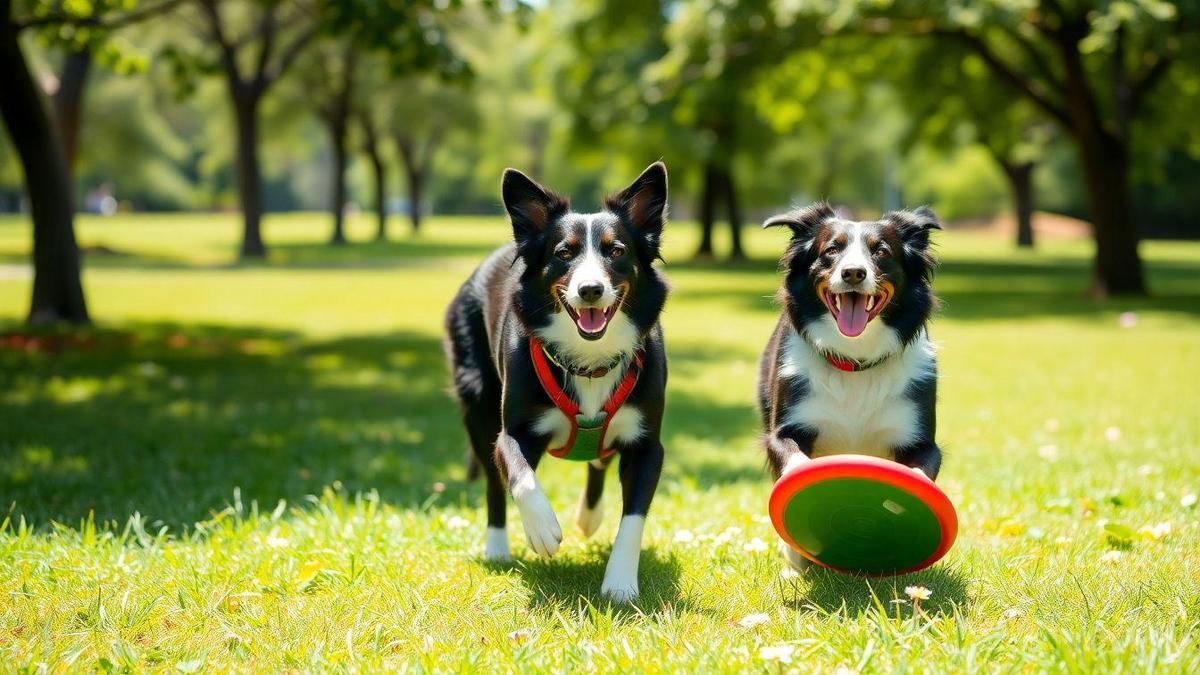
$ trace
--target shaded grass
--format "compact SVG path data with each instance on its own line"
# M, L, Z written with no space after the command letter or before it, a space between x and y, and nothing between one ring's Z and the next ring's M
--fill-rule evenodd
M89 256L86 281L99 329L3 340L0 350L0 504L0 662L28 668L234 670L332 669L543 670L774 670L781 645L800 670L921 671L995 670L1193 672L1200 666L1200 527L1182 498L1199 490L1200 384L1185 374L1200 367L1200 247L1189 243L1147 244L1154 299L1088 300L1086 245L1051 241L1033 256L979 234L944 233L938 288L947 304L933 326L943 351L939 437L948 452L942 483L960 509L961 541L938 567L894 579L864 580L816 570L796 579L783 576L765 516L767 489L752 402L755 361L775 319L777 232L749 234L754 261L736 266L681 263L695 244L692 230L673 225L666 256L675 291L663 320L672 364L664 438L669 457L647 531L638 604L613 607L597 593L616 523L618 485L610 478L606 525L585 543L569 520L585 472L573 463L545 462L539 472L567 534L560 556L546 562L528 554L513 510L515 563L498 567L481 561L482 490L462 482L466 443L450 396L439 342L441 312L478 257L507 236L498 219L433 220L422 238L328 249L325 222L316 216L272 217L266 232L276 251L265 264L233 264L237 222L225 215L83 219L80 240L118 253ZM26 303L28 278L0 273L0 325L16 330ZM0 218L0 255L12 271L28 252L26 225ZM908 585L926 585L934 597L915 608L903 591ZM1104 524L1127 525L1135 534L1113 542ZM1157 540L1136 530L1163 522L1172 530ZM369 220L355 219L350 236L368 237ZM759 612L766 620L747 628L737 622ZM1136 326L1120 328L1121 312L1134 312Z

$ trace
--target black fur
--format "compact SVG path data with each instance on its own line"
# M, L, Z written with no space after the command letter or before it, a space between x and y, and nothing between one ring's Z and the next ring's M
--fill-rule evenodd
M644 433L632 442L618 444L625 515L646 515L657 484L664 456L660 438L667 368L659 317L668 293L666 281L652 263L658 258L667 197L666 168L656 162L625 190L607 199L602 213L586 215L573 212L567 199L544 188L516 170L506 170L502 184L504 202L513 228L513 242L492 253L464 284L446 312L446 347L457 395L476 461L487 477L488 526L505 526L505 480L509 490L524 476L535 470L552 438L534 428L536 420L554 405L537 380L528 346L530 336L537 333L565 366L591 368L614 359L629 359L637 346L644 348L645 358L641 376L625 404L640 409ZM557 342L543 334L567 312L565 293L575 271L583 264L585 250L600 251L605 275L620 292L615 310L636 328L636 340L607 356L593 348L616 320L615 315L597 335L579 328L578 335L556 335ZM605 469L589 466L585 502L594 506L602 495ZM573 386L561 372L555 374L569 395Z
M896 333L900 351L855 357L855 361L869 368L899 357L925 332L927 323L937 303L931 284L935 263L930 244L930 231L941 226L929 208L888 213L878 221L859 223L842 222L827 204L820 203L768 219L763 227L787 226L792 235L781 264L787 275L778 295L785 311L769 341L760 364L758 398L768 464L777 479L787 463L798 452L811 457L823 431L818 427L796 424L787 414L811 395L810 373L780 373L785 363L785 343L794 333L812 353L840 356L828 343L818 344L814 333L819 326L828 334L828 320L834 311L823 295L852 243L846 236L849 231L861 232L875 289L863 297L890 289L887 304L872 317ZM929 370L909 382L901 396L913 404L917 414L910 427L916 430L914 442L886 449L893 459L936 478L941 466L941 453L936 443L936 366L931 364ZM834 377L859 378L863 373L847 372ZM865 294L851 288L850 295Z

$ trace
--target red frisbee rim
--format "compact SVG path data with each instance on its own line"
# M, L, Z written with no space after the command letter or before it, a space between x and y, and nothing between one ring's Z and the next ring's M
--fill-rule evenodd
M772 489L769 500L769 514L776 531L787 545L815 564L835 571L863 576L882 577L914 572L930 566L942 558L954 544L957 535L958 521L956 510L946 494L928 477L897 462L867 455L843 454L822 457L810 461L780 478ZM823 481L844 478L878 481L909 493L928 507L940 526L940 541L933 553L918 564L905 568L883 573L867 573L856 570L840 568L821 561L798 545L783 525L786 506L795 494L806 487Z

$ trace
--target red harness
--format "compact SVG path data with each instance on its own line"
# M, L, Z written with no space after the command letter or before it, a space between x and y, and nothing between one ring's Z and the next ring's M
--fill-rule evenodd
M586 418L582 415L578 404L569 397L553 376L549 359L540 340L531 336L529 342L530 353L539 382L556 407L566 416L570 424L570 433L565 445L548 451L554 457L584 461L610 458L616 451L605 445L605 437L612 418L628 397L637 383L644 361L644 350L640 348L635 352L634 358L623 377L601 409L601 413L595 418ZM581 427L589 438L595 440L587 444L595 447L575 447Z

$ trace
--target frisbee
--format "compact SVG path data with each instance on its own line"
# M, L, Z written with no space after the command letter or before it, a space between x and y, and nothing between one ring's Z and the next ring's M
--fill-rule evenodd
M769 511L773 525L785 543L812 562L840 572L870 576L884 576L916 571L930 566L943 557L956 540L958 520L954 507L943 491L925 475L894 461L863 455L833 455L814 459L780 478L770 494Z

